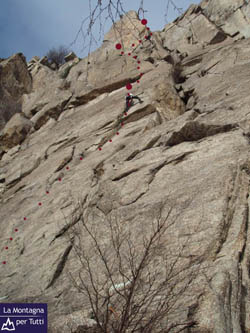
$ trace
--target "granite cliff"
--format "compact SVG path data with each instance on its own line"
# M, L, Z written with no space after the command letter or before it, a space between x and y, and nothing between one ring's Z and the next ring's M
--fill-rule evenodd
M102 229L103 221L115 214L136 234L139 225L146 229L159 209L159 205L172 205L176 221L163 243L162 253L186 244L184 260L201 260L202 269L184 299L185 309L179 315L181 319L195 322L194 326L187 328L182 332L235 333L250 332L250 233L249 228L250 132L250 3L245 0L204 0L198 5L193 5L180 17L160 31L153 32L151 40L143 40L146 31L135 13L131 11L118 23L127 26L122 35L122 44L126 54L122 55L115 46L121 39L114 27L106 34L102 46L86 58L68 57L68 61L57 70L51 69L45 61L35 56L27 65L23 56L18 54L0 62L0 98L15 105L13 114L1 118L0 147L0 235L1 241L0 298L7 302L47 302L49 307L49 333L70 332L66 322L71 324L72 332L80 332L80 326L90 324L88 303L72 284L67 272L77 276L81 268L75 257L72 244L66 234L72 226L71 218L78 198L83 199L83 215L97 224L105 241L106 234ZM123 114L128 81L133 87L132 92L140 96L144 103L137 103ZM80 217L73 222L80 226Z

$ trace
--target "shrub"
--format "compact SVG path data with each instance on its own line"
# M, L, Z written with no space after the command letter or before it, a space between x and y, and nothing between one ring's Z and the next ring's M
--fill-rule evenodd
M166 245L166 235L171 233L173 225L177 222L178 215L172 214L173 210L169 207L163 217L163 205L159 206L159 211L151 222L151 226L142 226L143 230L134 234L125 222L116 215L105 217L102 221L102 226L100 230L98 222L88 218L85 207L86 197L74 210L71 221L64 228L67 232L78 261L79 273L68 272L72 283L88 302L91 309L91 316L96 322L96 332L107 333L118 333L135 332L152 333L179 332L188 330L197 323L191 318L187 320L180 316L188 310L188 305L183 299L189 295L191 286L197 284L196 279L200 273L201 265L201 259L200 255L190 260L185 258L191 238L187 237L183 244L175 244L172 252L170 249L163 251Z
M70 51L67 47L63 46L59 46L58 48L54 48L50 49L46 55L50 63L56 63L58 66L63 64L64 63L65 63L64 57L69 53L70 53Z

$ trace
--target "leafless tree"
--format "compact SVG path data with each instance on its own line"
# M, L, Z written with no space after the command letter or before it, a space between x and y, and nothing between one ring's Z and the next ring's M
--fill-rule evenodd
M58 46L60 47L50 49L46 55L49 61L49 62L54 63L58 66L62 65L65 61L64 58L70 51L66 46L60 45L62 46Z
M79 29L74 40L70 46L72 46L78 39L81 35L83 42L83 46L82 50L87 49L89 54L93 45L97 46L99 41L102 39L106 30L106 26L111 24L114 26L115 22L119 19L123 17L124 15L129 16L124 8L122 0L89 0L88 3L89 9L88 14L82 21ZM183 14L183 9L177 6L174 0L165 0L166 2L165 8L162 8L162 12L164 12L165 22L166 24L168 21L168 17L170 9L171 8L180 15ZM144 4L144 0L136 0L134 8L138 8L137 12L138 16L138 19L143 19L148 12L145 8ZM93 28L96 27L99 32L97 38ZM148 15L150 16L150 12Z
M152 332L158 333L169 332L178 333L196 324L192 319L183 319L182 314L188 310L188 306L184 300L201 271L201 256L189 258L186 253L189 245L190 238L173 248L171 244L166 251L166 234L170 235L176 222L176 215L172 219L172 208L168 209L163 217L163 206L161 206L157 215L149 228L143 225L140 231L133 230L116 215L105 218L101 226L89 217L84 215L84 204L80 204L77 215L72 221L78 221L68 228L68 235L72 243L80 269L78 276L70 273L70 277L76 289L88 300L92 313L93 318L96 322L96 332L110 333L139 332L147 333Z

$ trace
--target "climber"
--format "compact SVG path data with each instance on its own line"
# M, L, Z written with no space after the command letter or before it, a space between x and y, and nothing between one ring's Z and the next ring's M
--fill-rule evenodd
M144 103L143 102L138 96L134 96L133 94L129 93L126 95L126 111L128 110L131 105L132 107L132 103L133 99L135 99L139 100L140 103Z
M152 43L151 39L152 35L152 33L149 29L146 37L145 35L145 39L151 42Z

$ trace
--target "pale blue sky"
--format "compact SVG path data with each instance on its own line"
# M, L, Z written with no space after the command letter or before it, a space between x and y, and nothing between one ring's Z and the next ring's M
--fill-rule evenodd
M15 53L22 52L26 57L27 61L36 55L41 56L45 55L50 48L62 45L69 46L74 40L80 27L82 21L89 13L89 0L0 0L0 58L6 58ZM158 30L162 30L165 24L175 19L180 14L170 5L166 22L165 16L167 0L144 0L145 17L148 21L148 25L153 31ZM70 48L80 57L85 57L87 51L82 51L83 45L83 40L80 34L78 39ZM123 7L125 11L132 10L138 10L141 0L122 0ZM184 11L189 7L191 3L199 3L199 0L172 0L176 5ZM94 31L97 40L99 37L99 24L98 21ZM105 28L106 33L110 28L111 22L107 21ZM99 0L90 0L93 8ZM102 0L104 6L108 0ZM105 20L106 13L102 19ZM103 38L100 39L100 44Z

